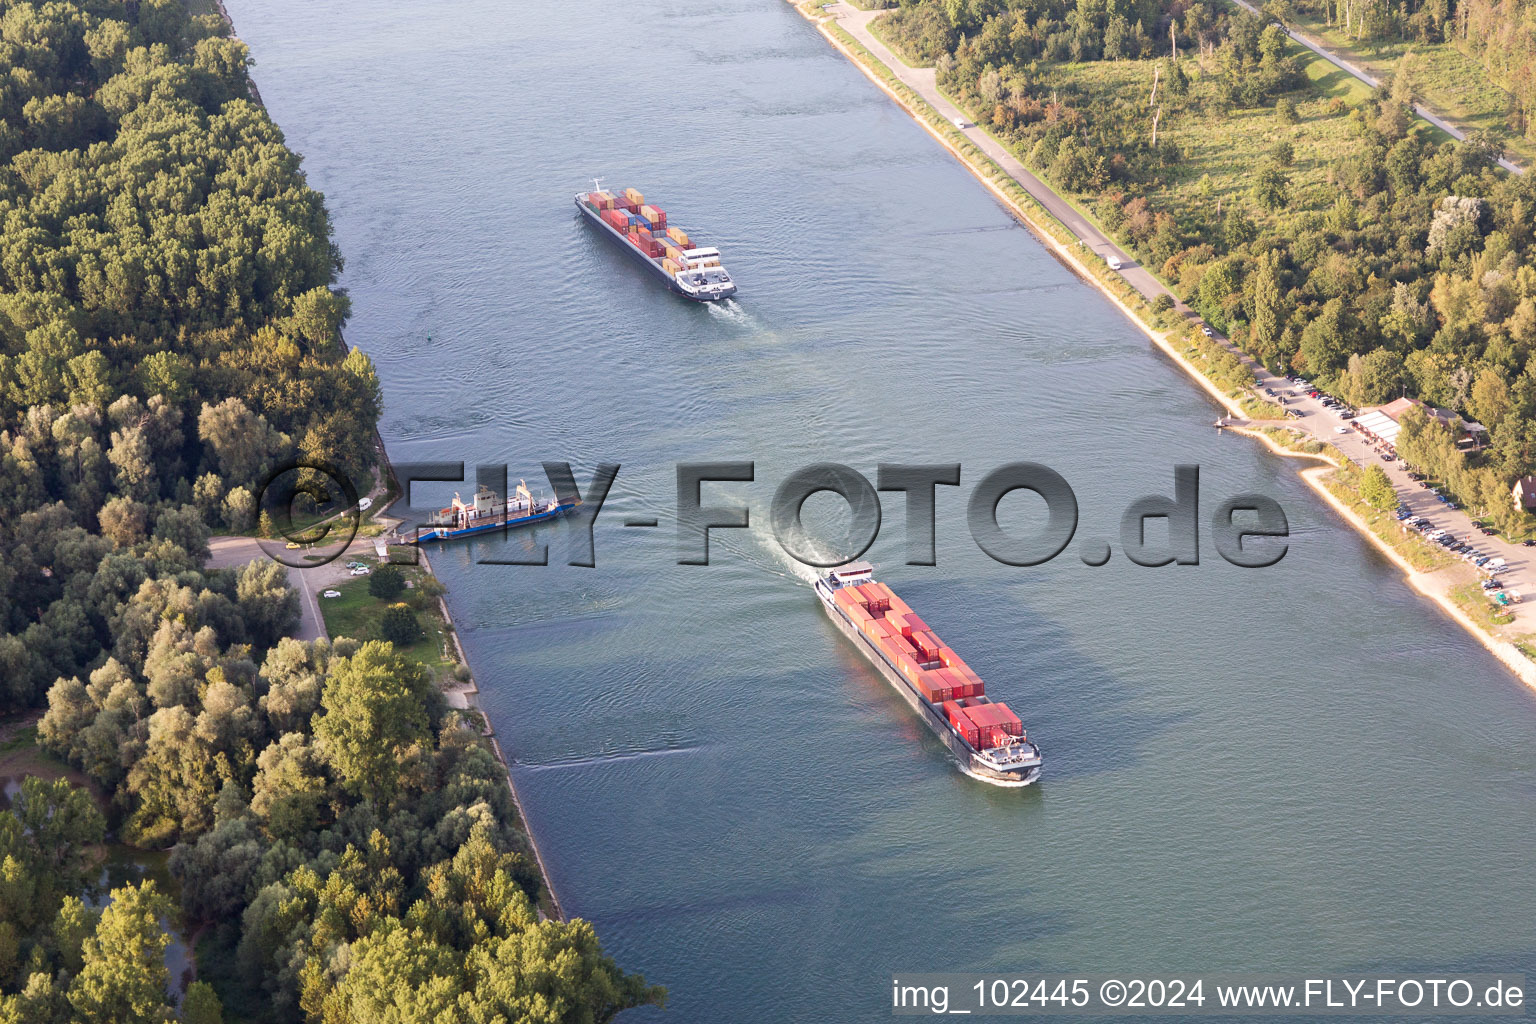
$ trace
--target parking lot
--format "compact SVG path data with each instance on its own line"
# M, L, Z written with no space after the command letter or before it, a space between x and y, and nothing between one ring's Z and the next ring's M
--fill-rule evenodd
M1406 529L1413 529L1464 562L1466 579L1498 579L1498 588L1487 588L1490 594L1502 591L1509 594L1507 609L1516 619L1507 629L1512 633L1536 631L1536 601L1515 600L1515 593L1530 593L1531 569L1536 560L1536 549L1484 534L1465 509L1459 509L1411 475L1411 470L1387 445L1373 440L1352 426L1354 410L1309 394L1310 388L1294 380L1275 376L1250 360L1244 361L1257 380L1259 392L1282 408L1299 414L1290 422L1321 441L1332 444L1363 468L1376 464L1385 471L1398 495Z

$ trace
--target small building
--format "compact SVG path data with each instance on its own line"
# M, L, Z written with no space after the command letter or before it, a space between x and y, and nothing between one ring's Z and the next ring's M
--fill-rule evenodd
M1363 410L1357 421L1357 426L1364 427L1366 432L1393 445L1399 430L1402 416L1410 409L1417 408L1429 419L1442 425L1456 437L1457 446L1464 451L1472 451L1487 446L1487 430L1482 424L1464 419L1451 410L1433 407L1415 398L1402 397L1375 409Z
M1527 475L1520 478L1514 483L1512 490L1515 506L1518 511L1527 512L1536 511L1536 476Z

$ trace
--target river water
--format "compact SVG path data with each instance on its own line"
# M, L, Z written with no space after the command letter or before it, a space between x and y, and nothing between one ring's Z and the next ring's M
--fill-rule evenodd
M377 361L388 405L381 427L393 459L498 463L540 485L542 459L570 460L582 483L601 460L624 466L596 529L597 568L568 568L570 524L447 548L433 558L566 909L589 918L620 963L670 987L671 1009L626 1019L805 1021L884 1019L892 971L1536 969L1536 697L1420 597L1304 488L1293 463L1210 428L1216 408L1095 292L1074 279L958 165L781 0L690 7L667 3L515 5L469 0L388 6L349 0L232 0L231 16L256 56L259 89L330 206L355 311L347 335ZM796 467L830 459L872 475L878 462L962 462L962 488L940 488L937 567L906 567L901 496L887 494L885 526L870 553L886 580L1017 709L1048 760L1041 785L1009 792L969 781L829 622L764 525L774 486ZM1175 463L1200 464L1203 510L1239 491L1265 492L1286 508L1292 533L1288 557L1270 570L1237 570L1203 536L1200 566L1138 568L1120 556L1091 569L1072 550L1038 568L1003 567L979 553L963 522L969 489L991 468L1019 458L1047 463L1071 481L1083 513L1079 537L1117 538L1120 512L1139 495L1171 491ZM574 213L570 197L595 175L640 188L698 237L721 246L742 293L726 307L694 307L663 291ZM755 459L755 483L710 485L708 500L751 505L751 529L715 531L710 567L677 565L674 464L703 459ZM551 567L482 564L548 541ZM1039 510L1014 495L1001 512L1018 529ZM657 516L660 529L623 529L625 516ZM426 507L454 489L427 486L415 498Z

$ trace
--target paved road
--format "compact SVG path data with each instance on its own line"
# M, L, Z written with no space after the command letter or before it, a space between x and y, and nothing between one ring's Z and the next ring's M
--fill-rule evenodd
M287 567L289 583L301 595L301 621L291 635L300 640L307 641L328 636L318 605L317 595L326 588L347 579L346 556L374 556L375 548L372 539L354 539L343 556L321 566L310 568ZM210 557L207 564L212 568L232 568L244 566L250 562L270 558L257 540L248 537L221 536L210 538Z
M1380 81L1357 66L1336 55L1308 37L1281 25L1291 39L1322 57L1360 81L1374 88L1379 87ZM1421 104L1414 104L1412 110L1420 117L1458 140L1465 140L1465 132ZM1524 168L1501 156L1498 162L1501 167L1515 174L1524 174ZM1257 15L1264 16L1262 11L1247 0L1231 0L1237 5Z

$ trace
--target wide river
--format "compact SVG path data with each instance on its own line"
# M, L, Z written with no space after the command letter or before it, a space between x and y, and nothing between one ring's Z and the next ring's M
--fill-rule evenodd
M566 910L591 919L618 961L669 987L671 1009L626 1020L809 1022L885 1019L894 970L1054 971L1536 969L1536 697L1425 601L1303 486L1294 463L1211 428L1215 406L1097 293L1075 279L966 172L781 0L708 4L365 3L360 0L231 0L263 97L331 209L355 312L346 335L377 362L387 402L382 430L393 459L497 463L543 487L542 459L570 460L582 485L602 460L624 466L596 528L596 569L568 567L570 524L446 548L433 558ZM830 623L766 526L772 490L792 469L837 460L873 476L878 462L962 462L962 487L939 489L938 566L906 566L902 496L886 495L885 527L869 556L899 593L1017 709L1047 758L1041 785L1004 791L970 781ZM1202 519L1227 495L1256 490L1280 501L1291 521L1290 554L1270 570L1228 566L1203 531L1201 565L1139 568L1118 553L1119 516L1137 496L1171 491L1174 464L1200 464ZM965 499L987 470L1021 458L1051 465L1075 487L1085 536L1116 541L1108 566L1086 567L1075 545L1047 566L1011 569L982 555L965 529ZM595 176L641 189L696 235L721 247L742 288L737 302L702 308L668 294L574 212L571 197ZM709 485L707 502L750 504L752 528L715 531L710 567L677 565L674 464L705 459L755 459L756 483ZM548 540L550 568L482 564ZM1002 514L1019 530L1036 511L1023 494L1005 500ZM622 528L628 515L659 517L657 530ZM427 507L454 489L426 486L415 497Z

